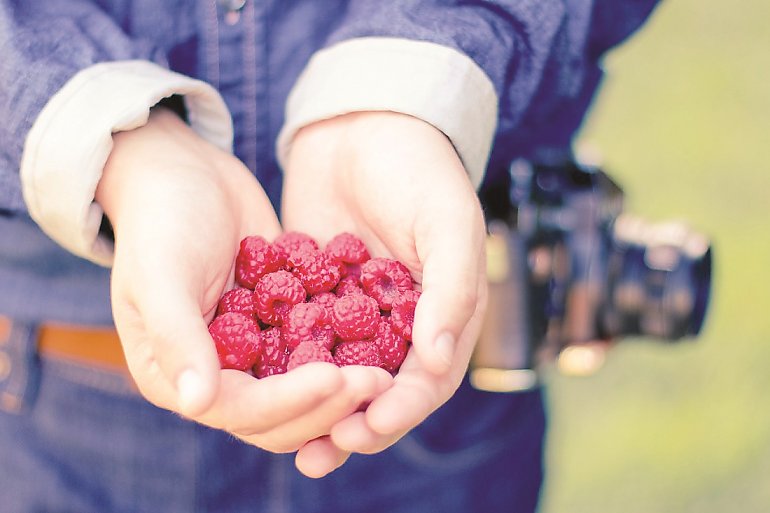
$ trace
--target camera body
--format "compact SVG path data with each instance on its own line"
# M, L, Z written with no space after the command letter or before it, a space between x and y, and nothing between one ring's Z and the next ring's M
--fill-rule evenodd
M711 243L705 236L676 221L652 223L623 211L623 190L601 169L569 159L555 164L517 160L510 164L506 186L502 195L482 197L487 214L487 270L489 285L489 301L485 320L471 363L470 382L479 389L504 392L528 389L538 384L538 369L559 357L566 348L602 341L618 341L627 336L639 335L670 342L697 335L703 325L710 293L712 257Z

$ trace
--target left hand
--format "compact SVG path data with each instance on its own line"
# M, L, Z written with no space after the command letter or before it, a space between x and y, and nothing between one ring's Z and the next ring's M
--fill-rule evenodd
M327 363L308 364L290 373L259 380L243 372L222 368L207 325L213 317L219 297L232 286L238 242L247 235L257 234L271 240L281 232L276 213L258 181L234 156L206 142L173 112L157 107L144 126L113 135L113 147L95 195L115 230L115 256L111 279L113 315L131 374L143 396L154 404L205 425L222 430L250 444L272 452L292 452L321 436L326 436L334 425L392 384L392 378L382 369L355 367L339 368ZM318 465L309 452L304 463L311 468L327 465L323 453Z
M323 244L339 232L351 232L363 240L373 255L394 258L406 264L423 291L414 316L413 345L392 386L370 404L365 412L356 413L336 423L328 437L309 442L297 454L297 467L309 474L322 475L341 465L351 452L376 453L391 445L451 397L463 379L477 338L487 299L484 244L486 232L482 212L476 193L452 144L441 131L415 117L389 112L358 112L304 126L295 137L286 163L281 222L285 230L306 232Z

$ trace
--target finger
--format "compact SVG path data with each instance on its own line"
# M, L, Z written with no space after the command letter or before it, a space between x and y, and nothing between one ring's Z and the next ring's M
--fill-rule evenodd
M306 476L312 478L321 478L335 470L344 464L350 456L350 452L339 448L333 443L327 435L310 441L298 450L295 459L295 465L300 472Z
M152 353L152 363L156 364L159 372L172 386L176 393L175 403L171 408L188 417L196 417L210 407L218 393L220 365L217 354L199 306L189 293L167 281L156 280L151 291L146 291L136 300L136 306L144 326L148 344Z
M422 282L422 293L416 308L413 329L413 347L426 369L436 374L446 373L452 365L458 339L477 308L479 298L477 293L483 254L482 233L472 220L464 219L448 230L444 222L432 224L427 233L418 240L418 254L422 245L425 249L419 256L423 263Z
M419 367L412 370L405 370L403 365L392 388L387 391L370 404L366 411L366 419L368 424L374 432L384 435L392 435L410 429L420 423L437 408L447 400L453 390L448 376L438 376L424 370L419 362L415 362L414 366Z
M366 454L374 454L380 452L393 444L407 432L404 431L388 434L382 434L375 431L368 425L365 412L358 412L347 417L334 425L330 433L331 439L335 446L344 451Z
M147 399L161 407L173 410L189 417L195 417L208 408L216 396L219 383L219 360L198 303L183 287L177 286L160 271L165 266L157 265L155 269L134 268L127 287L124 274L113 278L113 297L132 298L114 301L117 327L124 346L129 367L140 389ZM126 305L118 309L118 303Z
M341 372L333 365L321 363L311 363L299 367L286 374L270 376L261 380L239 371L222 371L221 385L217 399L210 409L197 419L204 424L245 437L269 432L296 418L300 417L315 409L330 397L335 396L345 387L345 381Z
M113 315L126 359L127 366L137 388L144 398L160 408L173 409L176 403L177 393L172 383L160 371L155 359L153 347L146 334L143 321L134 307L116 301L113 294Z
M420 423L452 396L459 385L466 371L480 328L486 305L486 282L480 281L477 290L478 301L473 314L460 335L450 371L442 375L437 375L425 369L419 357L409 353L394 381L394 385L370 404L366 411L367 424L376 433L393 436L399 436Z
M317 403L313 409L284 423L270 431L253 436L242 437L245 441L263 447L269 447L278 452L284 452L298 449L308 440L328 434L332 426L381 394L391 386L392 377L382 369L360 366L348 366L340 369L345 376L345 384L340 390L323 401Z

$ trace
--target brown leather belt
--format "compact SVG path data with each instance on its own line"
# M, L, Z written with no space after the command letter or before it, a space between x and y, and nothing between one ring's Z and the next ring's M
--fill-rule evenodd
M60 359L98 368L127 374L128 370L119 337L114 329L77 326L53 323L47 323L39 327L38 338L38 350L40 355L45 358ZM4 317L0 316L0 340L7 339L11 325L11 321Z

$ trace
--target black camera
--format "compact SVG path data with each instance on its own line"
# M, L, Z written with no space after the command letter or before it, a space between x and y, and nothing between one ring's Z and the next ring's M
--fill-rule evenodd
M678 221L654 223L623 212L623 190L598 167L571 160L554 164L516 160L509 166L505 184L480 191L487 218L487 271L489 283L489 302L486 318L471 362L470 379L475 388L493 391L511 391L527 389L538 384L538 368L554 361L567 349L602 341L617 341L626 336L640 335L663 341L676 341L699 334L704 322L711 288L712 248L708 238Z

